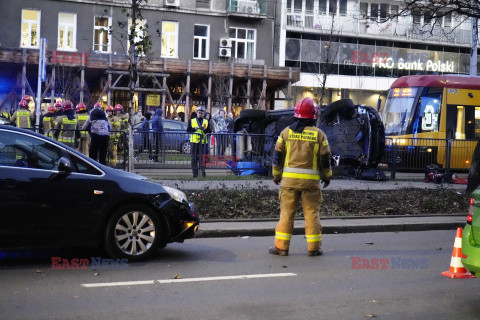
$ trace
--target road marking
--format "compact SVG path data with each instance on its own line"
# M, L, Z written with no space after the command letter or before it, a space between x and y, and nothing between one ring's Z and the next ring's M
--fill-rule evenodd
M82 284L83 287L92 288L102 287L125 286L129 286L153 284L168 284L175 283L198 282L210 281L231 280L241 280L252 279L265 278L282 277L295 276L298 274L292 273L273 273L269 274L260 274L244 275L230 276L208 277L177 279L154 280L136 281L117 282L95 283L90 283Z

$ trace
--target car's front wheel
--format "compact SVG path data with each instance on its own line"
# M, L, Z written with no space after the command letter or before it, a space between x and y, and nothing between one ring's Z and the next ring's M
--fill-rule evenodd
M116 258L126 258L130 261L135 261L142 260L152 255L159 248L163 247L163 238L162 240L163 230L161 220L148 206L137 204L135 205L130 205L119 208L112 216L107 225L105 244L106 250L108 254Z

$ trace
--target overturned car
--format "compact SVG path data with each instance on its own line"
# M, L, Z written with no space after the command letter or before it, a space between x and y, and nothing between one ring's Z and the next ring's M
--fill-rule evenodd
M376 109L369 106L355 105L351 99L342 99L328 105L321 109L319 127L327 134L332 154L332 166L340 166L358 178L363 178L373 180L384 180L384 174L376 168L383 158L385 142L385 133L384 126ZM256 168L255 173L268 173L271 165L271 159L277 138L283 129L294 122L294 108L289 109L269 111L252 109L242 110L239 117L235 120L234 129L238 136L236 146L236 152L239 163L247 163Z

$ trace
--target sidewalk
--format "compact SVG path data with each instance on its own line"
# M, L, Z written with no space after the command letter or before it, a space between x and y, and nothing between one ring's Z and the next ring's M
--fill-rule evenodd
M466 220L466 214L464 215L456 215L402 216L361 217L339 218L323 218L321 221L323 227L322 234L355 233L382 232L417 231L440 230L453 230L459 227L464 227ZM197 234L197 238L223 237L267 236L274 236L277 220L256 220L252 221L204 221L200 223L199 229ZM304 234L304 220L295 220L293 234L297 235Z

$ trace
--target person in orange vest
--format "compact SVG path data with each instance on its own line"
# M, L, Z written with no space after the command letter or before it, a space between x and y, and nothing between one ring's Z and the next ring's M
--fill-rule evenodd
M89 149L90 139L88 131L82 131L77 135L78 137L77 146L77 150L84 154L88 156L89 152ZM87 114L87 109L84 103L80 102L76 107L77 116L78 124L78 129L81 130L81 129L89 117L88 112Z
M65 101L63 104L63 115L55 118L56 137L58 141L63 143L73 148L75 147L76 135L76 131L78 127L78 121L76 117L74 107L72 101Z
M54 128L54 121L55 107L52 105L48 107L47 112L46 114L42 116L40 124L44 135L47 136L52 136L52 132L50 130Z
M283 130L277 140L273 157L273 165L272 170L274 184L282 183L279 194L280 204L280 219L275 230L275 246L269 249L270 254L285 256L288 255L294 223L294 219L299 200L301 199L303 208L303 214L305 218L305 231L307 242L308 256L320 256L323 252L321 248L322 241L321 226L319 217L322 200L322 195L320 187L320 179L323 183L323 189L329 185L332 174L330 163L331 153L327 138L324 132L315 126L318 110L318 106L312 98L305 98L298 101L295 106L294 123Z
M193 175L194 179L198 177L199 171L201 176L205 178L205 165L208 159L206 158L208 154L208 142L206 138L206 133L211 133L211 129L209 125L209 121L204 118L205 112L205 108L202 106L197 106L197 117L191 119L187 128L187 132L192 132L190 139L191 145L191 163Z
M32 120L33 122L32 116L28 108L28 102L25 100L21 100L19 104L19 109L16 110L10 119L11 123L20 128L29 129L33 128L32 127Z

